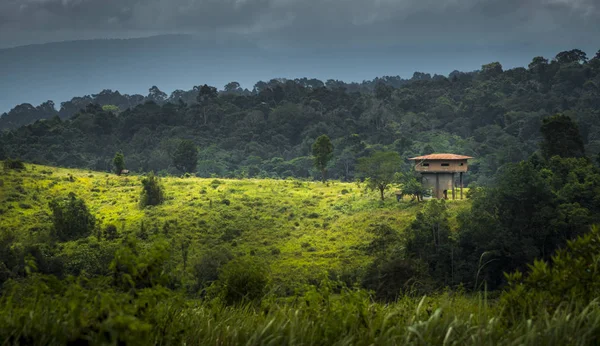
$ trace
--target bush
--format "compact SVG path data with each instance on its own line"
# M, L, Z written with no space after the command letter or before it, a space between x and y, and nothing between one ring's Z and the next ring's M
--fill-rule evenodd
M105 227L104 232L105 239L109 240L113 240L117 238L118 236L118 234L116 226L112 224L110 224Z
M16 170L24 170L25 168L25 166L23 162L19 160L16 160L8 159L4 161L3 165L5 170L11 170L9 169Z
M95 217L89 212L85 202L81 199L77 198L75 194L70 192L67 199L58 199L48 203L52 213L52 220L54 227L54 231L57 238L62 241L67 241L89 236L95 225Z
M580 306L585 306L600 295L600 240L600 227L594 226L589 233L569 242L567 248L559 250L551 259L551 263L544 261L536 261L530 267L530 272L525 276L520 271L510 274L505 274L509 282L510 289L503 293L501 300L507 311L517 317L524 313L535 312L542 310L552 311L565 303L573 303Z
M66 247L61 256L62 263L64 264L64 272L69 275L92 277L110 274L109 267L116 250L119 245L103 242L99 242L91 241L90 243L78 244L68 244L73 246Z
M140 199L140 203L142 207L153 205L152 206L163 204L164 200L164 193L163 188L158 177L157 178L152 171L149 175L142 180L142 190Z
M233 240L238 237L242 234L242 231L238 229L226 229L224 233L221 237L221 240L228 242Z
M173 286L173 281L172 272L168 270L166 266L170 259L171 254L168 241L160 240L154 242L150 248L142 249L135 240L129 239L124 239L122 244L116 252L109 269L112 273L112 284L126 291L153 287L158 285L163 286Z
M427 276L420 274L428 271L418 261L414 261L397 258L390 258L392 259L377 260L368 267L362 282L362 286L367 289L375 291L375 299L386 301L393 301L403 294L416 290L419 294L428 292L429 282Z
M207 252L193 264L193 271L196 282L195 291L199 290L208 286L213 282L217 280L218 278L219 269L234 258L233 257L229 250L222 248L214 249Z
M269 272L267 264L255 258L246 257L242 257L229 262L219 270L218 283L215 287L216 294L228 305L257 301L264 297L267 292L266 290L269 283Z

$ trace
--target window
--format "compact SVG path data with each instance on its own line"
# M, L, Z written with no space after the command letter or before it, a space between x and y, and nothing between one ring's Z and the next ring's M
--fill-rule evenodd
M429 163L423 163L422 166L425 167L429 167Z
M442 163L441 166L444 167L448 167L451 165L448 163Z
M460 163L460 166L464 166L464 163Z

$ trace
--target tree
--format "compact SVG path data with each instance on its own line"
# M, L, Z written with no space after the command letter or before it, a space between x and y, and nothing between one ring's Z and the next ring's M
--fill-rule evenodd
M148 98L149 99L157 103L161 103L165 101L167 99L168 95L162 91L156 86L153 86L149 89L149 93Z
M124 170L125 166L124 156L122 152L117 152L114 157L113 160L113 164L115 169L115 173L118 175L121 175L121 172Z
M399 170L401 165L401 159L398 153L394 152L383 152L374 152L371 156L358 159L358 169L367 179L367 187L372 190L378 189L381 196L381 200L384 200L384 192L396 179L396 174Z
M333 151L333 146L328 136L326 135L322 135L312 144L312 152L314 159L314 163L315 167L321 171L322 175L322 181L325 182L326 180L326 167L329 161L331 160Z
M178 145L172 156L173 162L176 168L184 173L195 172L198 159L198 149L194 143L190 140L181 140Z
M413 174L407 173L402 175L401 174L402 186L402 191L403 195L409 195L413 196L413 201L416 197L417 201L423 201L423 195L425 194L426 190Z
M549 160L552 156L569 157L581 157L585 156L585 151L583 142L577 124L568 116L560 114L555 115L544 119L541 128L543 139L540 145L543 156Z
M227 92L235 92L239 90L240 88L240 84L237 82L234 81L229 83L224 86L224 90Z
M482 74L489 77L494 77L499 75L503 73L503 69L502 65L498 62L491 62L493 63L486 64L482 66Z
M194 88L198 90L197 100L200 105L202 109L202 115L204 120L204 124L206 125L210 114L215 112L215 106L213 101L217 98L218 94L217 88L204 84L203 86Z
M531 63L528 66L529 70L537 72L537 73L544 72L544 71L548 64L548 60L541 56L538 56L533 58Z
M406 231L408 238L406 245L406 253L408 258L415 258L424 261L428 266L431 276L444 285L453 283L453 255L454 242L451 238L450 226L448 219L448 208L444 200L432 200L424 205L423 209L417 213L416 218Z
M218 96L218 92L217 88L203 84L199 89L199 93L197 97L197 101L202 104L203 103L207 101L215 98Z
M555 58L558 63L563 64L567 64L576 62L579 63L584 63L588 61L586 53L578 49L574 49L569 51L564 51L557 54Z
M143 207L148 206L153 206L158 205L163 203L164 199L164 195L163 188L158 177L156 177L152 171L149 175L142 180L142 189L140 201L140 205Z
M95 225L95 217L89 212L85 203L82 199L77 198L75 194L71 192L66 199L57 199L48 203L52 213L52 220L56 236L59 240L64 241L73 240L90 235Z

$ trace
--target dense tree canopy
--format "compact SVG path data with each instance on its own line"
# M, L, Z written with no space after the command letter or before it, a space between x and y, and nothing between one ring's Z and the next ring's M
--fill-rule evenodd
M570 117L560 114L543 119L541 130L543 138L541 145L541 152L547 160L553 156L570 157L583 157L585 153L584 145L577 124L574 123Z
M50 102L39 106L20 105L0 118L0 128L8 129L0 137L5 156L43 164L110 170L113 154L123 148L131 172L179 173L172 159L178 144L177 138L190 138L200 148L196 170L199 176L235 176L320 178L321 172L311 164L312 144L323 133L329 137L334 148L333 157L328 166L328 176L333 179L356 180L358 159L377 151L396 151L402 158L435 152L450 152L474 156L465 182L489 183L494 173L507 164L526 159L537 149L542 137L540 126L543 119L560 113L571 118L578 127L585 152L593 158L600 153L600 64L597 56L587 61L580 50L560 52L554 59L535 57L527 68L504 69L498 61L484 65L480 71L466 73L454 71L447 77L418 72L410 79L388 76L358 83L301 78L293 80L279 79L257 82L252 91L242 90L236 82L228 83L223 92L209 85L198 86L189 91L177 90L167 96L157 88L152 88L147 96L122 94L110 90L62 103L58 112Z

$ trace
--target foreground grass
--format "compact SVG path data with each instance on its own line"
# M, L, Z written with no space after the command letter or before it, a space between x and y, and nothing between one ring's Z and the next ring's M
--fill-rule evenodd
M371 301L367 293L361 290L345 290L336 295L312 288L302 296L286 302L266 298L259 305L253 304L228 307L214 301L187 300L161 288L140 290L134 299L129 294L117 293L107 288L100 290L73 283L58 294L50 294L52 282L30 279L29 285L22 283L14 287L19 290L0 300L0 335L6 345L15 344L47 345L62 344L116 344L123 343L133 345L168 344L191 345L595 345L600 339L600 306L595 301L582 308L566 305L551 313L542 312L532 320L525 317L510 318L503 314L499 305L490 303L482 296L469 297L459 294L446 294L430 297L405 297L392 304L382 304Z
M209 249L221 246L228 248L237 256L250 254L267 260L271 265L272 277L289 291L295 284L319 280L324 275L340 275L347 271L359 271L372 259L360 248L374 237L368 230L375 224L385 223L401 232L414 218L421 205L407 200L398 203L390 190L385 202L380 201L376 192L365 192L364 187L353 183L331 182L327 183L284 180L264 180L252 179L240 180L167 177L162 179L167 198L163 206L139 208L140 176L119 177L112 174L32 165L27 165L26 171L4 171L0 191L0 229L15 230L22 239L49 232L51 226L48 201L72 192L83 199L97 219L99 231L109 224L116 225L120 237L128 236L139 237L142 231L148 234L145 238L161 234L172 239L174 253L183 241L189 245L189 263ZM69 255L84 243L93 242L92 238L62 244L63 251ZM448 203L453 210L469 207L467 200ZM184 273L181 255L175 253L173 257L177 260L175 270Z

